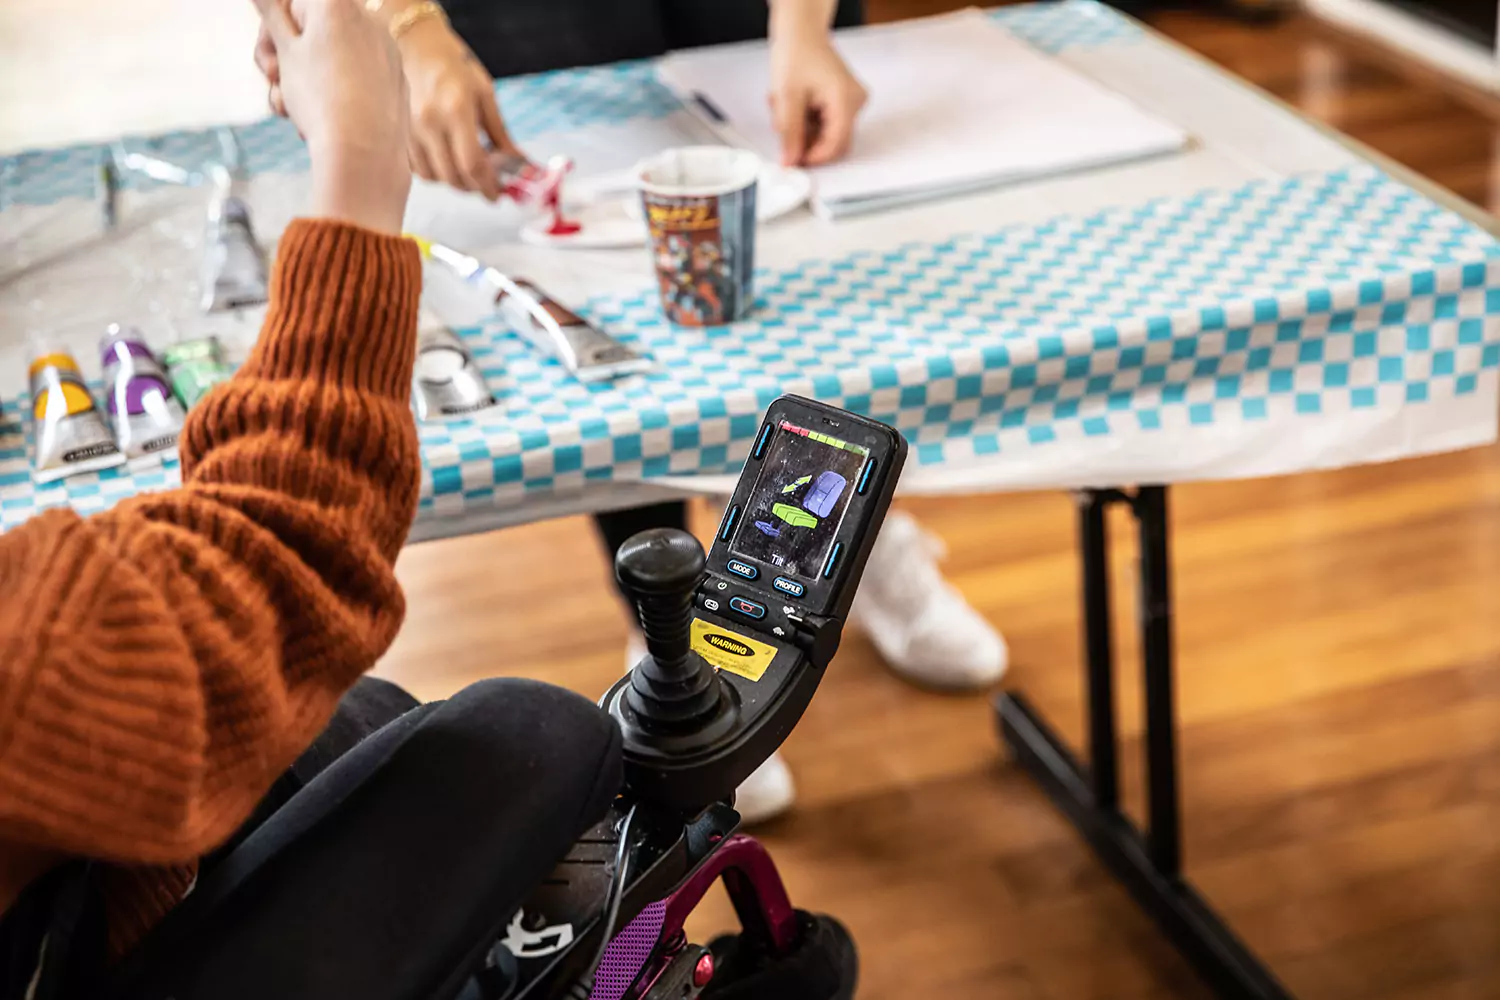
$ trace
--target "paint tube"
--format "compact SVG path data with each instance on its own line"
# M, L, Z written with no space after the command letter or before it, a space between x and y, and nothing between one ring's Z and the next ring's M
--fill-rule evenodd
M228 379L234 371L227 362L218 338L211 337L181 342L163 350L161 359L167 370L172 387L184 407L190 410L216 385Z
M566 219L562 212L561 190L564 179L574 166L573 159L560 155L552 157L545 166L534 164L522 156L515 154L498 154L495 163L503 192L519 204L540 208L548 212L552 218L546 233L557 236L571 235L580 231L580 224Z
M205 247L202 308L207 312L231 310L262 304L267 300L267 265L265 253L255 238L248 206L242 196L238 179L226 167L214 167L215 192L210 202Z
M125 460L96 406L73 356L65 351L40 349L34 345L29 370L30 389L34 424L34 480L39 483L51 482L73 474L96 471L122 464Z
M457 335L445 326L427 326L419 334L413 400L418 419L428 421L465 416L495 405L496 401L472 356Z
M112 324L99 344L106 389L106 409L115 433L116 446L131 460L168 451L176 446L185 415L183 407L172 393L166 371L149 349L138 330Z
M539 207L550 208L559 203L564 178L573 169L574 163L571 158L562 155L552 156L545 165L536 164L517 154L495 153L492 158L503 192L519 204Z
M554 300L526 279L513 279L495 272L490 277L501 289L496 300L500 312L512 328L539 348L552 354L580 381L588 382L611 379L648 370L652 364L650 359L610 336Z
M619 341L556 302L529 281L511 278L473 258L440 244L416 238L424 256L443 264L468 283L482 287L493 296L501 314L513 329L539 348L555 357L580 381L589 382L611 379L648 370L652 365L651 359Z

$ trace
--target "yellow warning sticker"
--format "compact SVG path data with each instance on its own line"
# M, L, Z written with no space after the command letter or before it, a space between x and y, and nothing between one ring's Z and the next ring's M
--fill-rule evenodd
M720 626L695 618L692 623L691 636L691 648L700 654L713 667L739 675L753 682L758 682L772 663L777 651L776 647Z

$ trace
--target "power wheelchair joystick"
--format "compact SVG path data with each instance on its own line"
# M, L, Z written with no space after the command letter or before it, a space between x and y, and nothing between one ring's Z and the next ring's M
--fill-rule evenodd
M617 552L614 572L635 608L649 652L630 673L630 686L625 695L629 711L622 719L630 739L650 741L666 736L684 739L713 732L715 721L734 710L734 700L728 687L701 654L691 648L694 593L705 575L706 555L695 537L679 529L654 529L632 536Z

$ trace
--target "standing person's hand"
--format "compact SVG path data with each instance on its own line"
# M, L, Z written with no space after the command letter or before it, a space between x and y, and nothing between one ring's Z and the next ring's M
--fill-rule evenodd
M494 91L493 82L479 60L442 18L430 18L402 34L399 45L411 91L413 126L410 148L412 169L425 180L439 180L457 189L476 192L493 201L501 196L501 186L492 152L484 149L479 137L481 130L488 138L495 153L520 155L505 128Z
M810 0L774 0L770 23L771 92L769 96L774 124L782 142L782 163L789 166L814 166L829 163L846 154L852 141L855 119L869 97L832 45L829 26L833 10L832 4Z
M386 30L367 16L358 0L254 0L262 16L262 39L256 55L272 86L271 99L292 119L308 143L311 165L313 214L348 221L376 231L399 233L411 181L406 149L408 130L407 93L400 58Z
M275 44L272 39L264 18L262 18L254 54L255 63L265 77L269 87L268 102L273 113L281 118L289 117L280 90L280 73Z

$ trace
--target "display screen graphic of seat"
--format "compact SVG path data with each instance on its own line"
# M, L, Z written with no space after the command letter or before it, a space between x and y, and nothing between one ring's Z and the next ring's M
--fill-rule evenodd
M740 554L767 561L788 575L813 576L819 571L838 530L856 480L869 452L864 447L782 421L766 456L732 549Z

